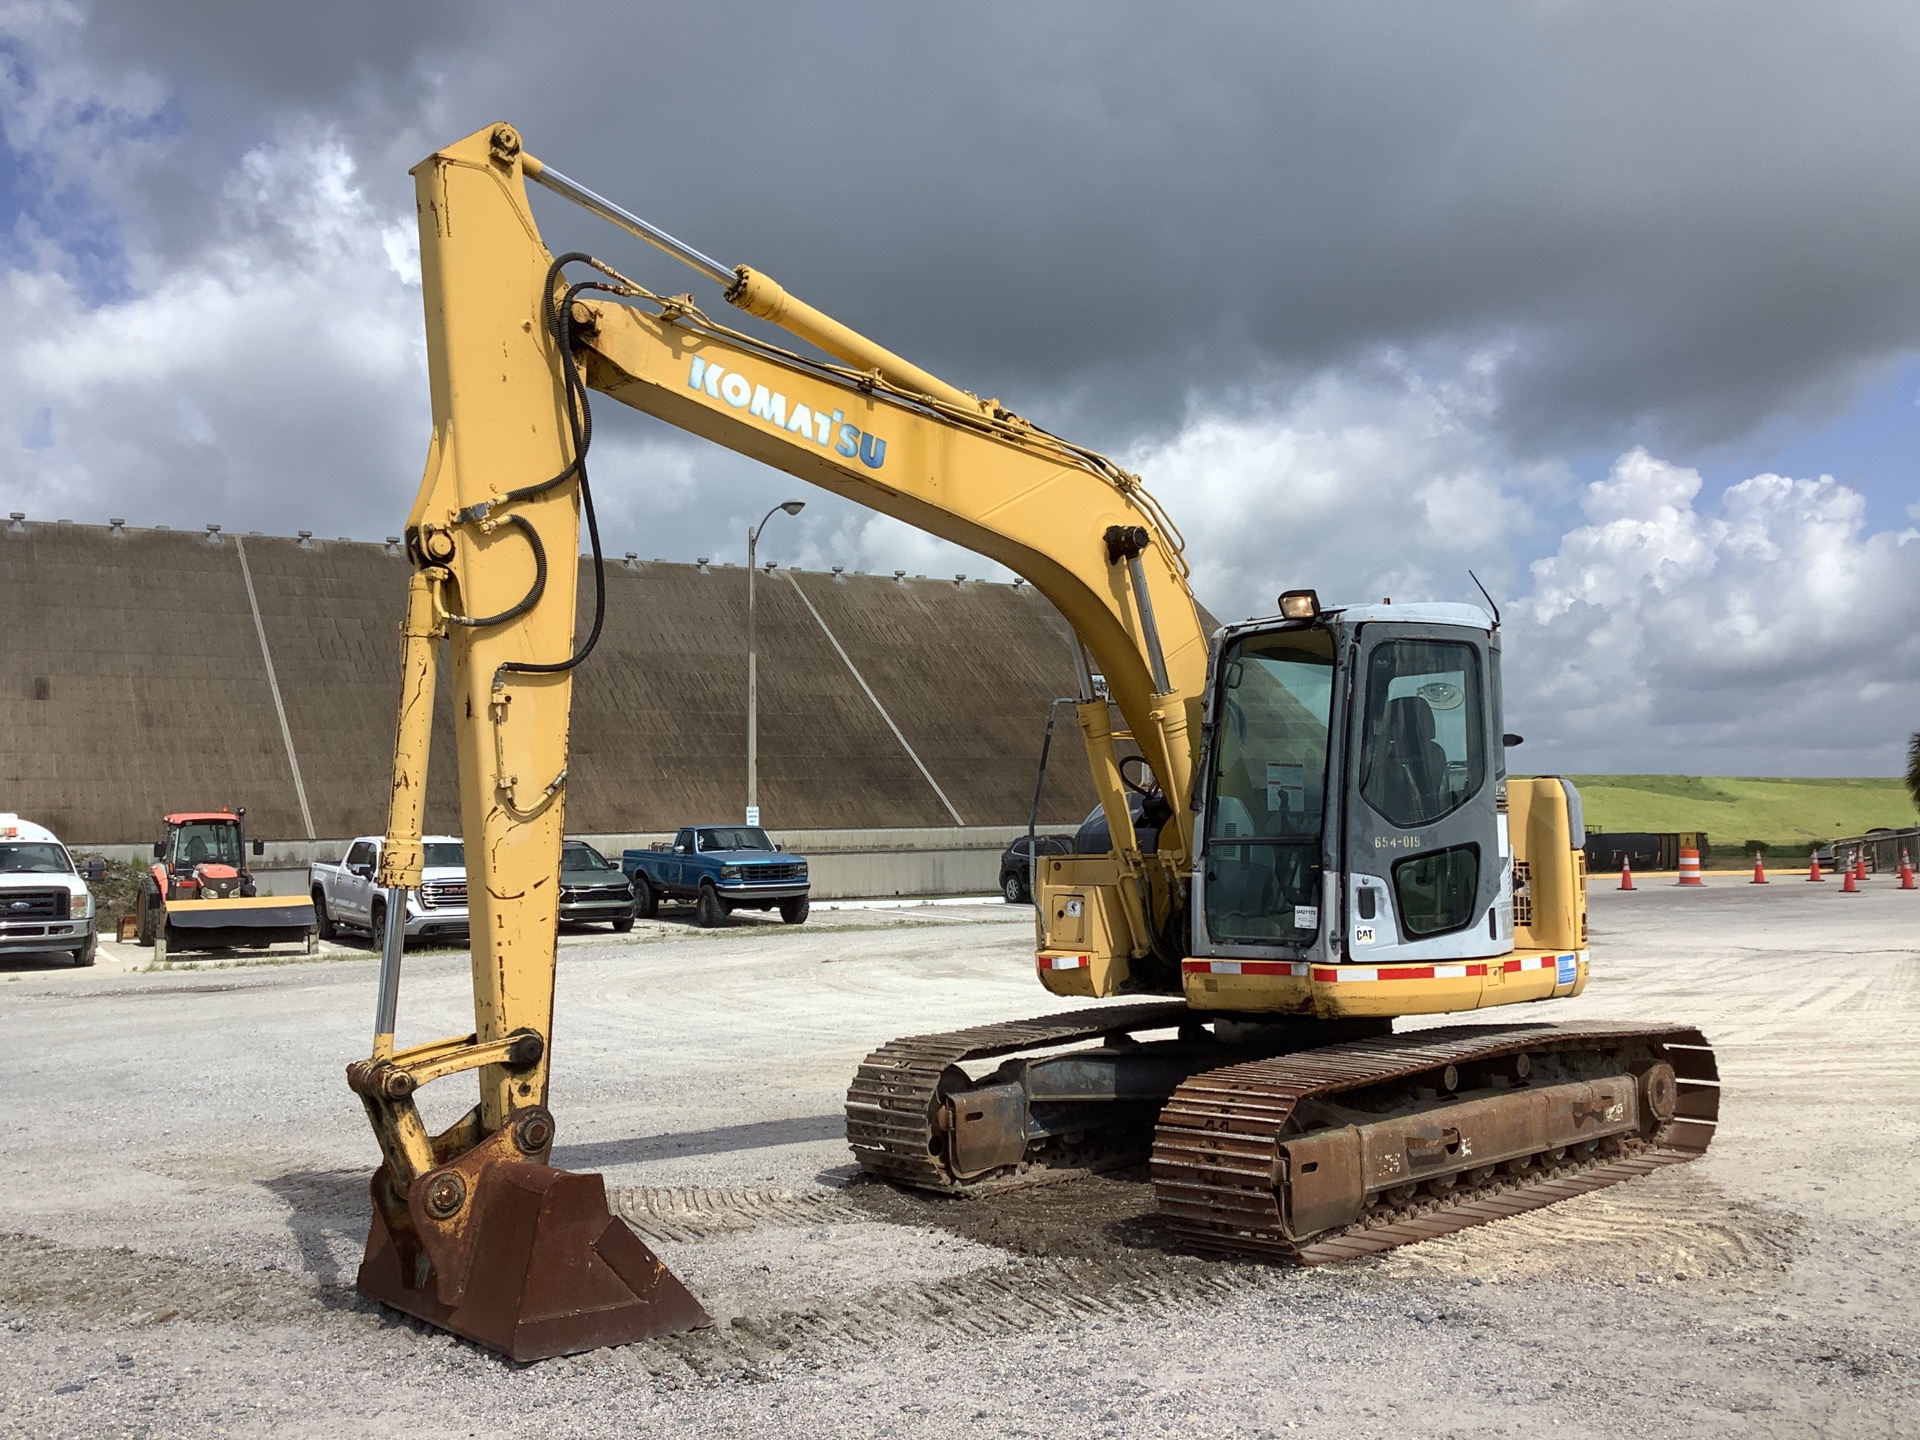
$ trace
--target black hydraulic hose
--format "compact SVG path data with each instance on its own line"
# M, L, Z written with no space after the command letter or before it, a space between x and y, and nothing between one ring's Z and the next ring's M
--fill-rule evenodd
M544 591L547 573L547 562L543 544L536 529L524 517L510 514L502 518L502 523L512 526L525 537L532 551L536 570L534 582L524 597L514 605L492 616L476 617L448 614L448 622L472 628L485 628L503 624L524 614L534 606Z
M573 360L572 302L584 291L601 287L594 281L579 282L556 294L555 285L565 266L574 262L599 263L583 252L568 252L552 261L545 282L547 328L562 358L563 393L572 457L560 472L546 480L508 492L500 503L510 503L537 498L572 478L577 480L589 537L595 590L593 621L585 638L566 660L552 663L511 661L500 665L495 675L564 673L580 665L597 645L605 624L606 598L603 550L586 462L592 439L592 411L585 384ZM520 526L528 535L535 551L537 571L534 585L520 604L496 617L473 624L496 624L524 613L543 595L547 574L544 551L532 527L519 517L511 515L504 518Z

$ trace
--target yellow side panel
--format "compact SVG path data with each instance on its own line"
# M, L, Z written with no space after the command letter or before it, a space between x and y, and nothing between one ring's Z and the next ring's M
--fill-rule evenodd
M1048 857L1041 867L1036 905L1037 971L1043 984L1052 994L1102 999L1117 994L1129 975L1126 916L1123 912L1117 861L1111 854Z
M1559 781L1553 778L1511 779L1508 786L1509 822L1515 860L1515 949L1560 952L1575 951L1586 944L1584 856L1573 847L1566 795Z

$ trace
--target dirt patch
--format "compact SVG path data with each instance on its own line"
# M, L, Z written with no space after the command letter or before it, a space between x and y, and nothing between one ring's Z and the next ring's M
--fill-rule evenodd
M81 1326L111 1325L141 1328L173 1322L231 1323L237 1321L273 1322L312 1317L330 1310L377 1310L348 1287L322 1285L270 1262L261 1266L222 1265L142 1254L127 1247L71 1247L30 1235L0 1235L0 1307L11 1320L43 1320Z
M1802 1252L1801 1220L1789 1212L1730 1199L1720 1187L1693 1170L1683 1167L1480 1228L1396 1251L1380 1260L1382 1273L1398 1278L1457 1276L1485 1279L1552 1278L1579 1280L1690 1279L1786 1268Z
M1018 1255L1051 1258L1105 1258L1119 1251L1173 1255L1179 1250L1156 1209L1153 1190L1144 1167L1098 1175L1079 1174L1026 1188L981 1196L953 1197L897 1188L882 1182L860 1179L846 1186L846 1203L865 1214L899 1224L929 1226Z

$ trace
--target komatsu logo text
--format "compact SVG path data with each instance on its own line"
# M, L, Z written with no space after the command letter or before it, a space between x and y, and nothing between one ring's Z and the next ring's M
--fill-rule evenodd
M857 457L866 467L878 470L884 465L887 442L845 420L844 411L821 412L797 402L790 405L786 396L748 380L745 376L695 355L691 361L688 385L797 437L808 439L847 458Z

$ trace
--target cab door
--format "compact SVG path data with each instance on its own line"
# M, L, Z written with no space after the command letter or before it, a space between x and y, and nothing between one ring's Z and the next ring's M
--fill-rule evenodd
M1351 675L1349 737L1345 767L1346 959L1355 964L1395 964L1503 955L1512 945L1505 833L1498 807L1501 771L1497 654L1490 632L1463 626L1370 622L1359 627Z

